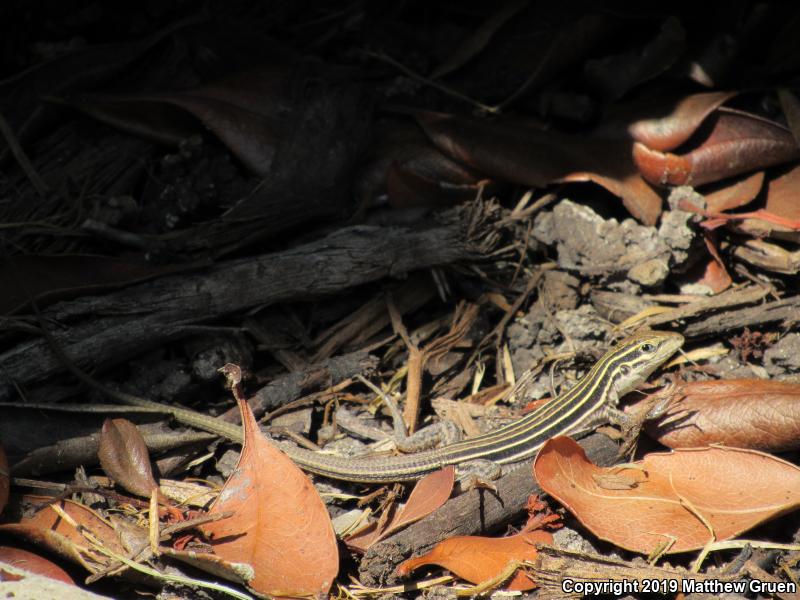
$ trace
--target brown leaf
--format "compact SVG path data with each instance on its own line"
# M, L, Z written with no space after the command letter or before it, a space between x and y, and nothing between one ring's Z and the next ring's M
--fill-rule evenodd
M428 178L396 164L390 167L386 176L386 186L390 205L397 208L405 208L421 206L448 206L474 199L480 192L480 184L452 184Z
M179 92L120 95L85 95L69 103L92 117L126 131L162 143L174 145L194 134L199 134L206 128L219 138L246 167L258 175L266 175L270 170L278 141L283 131L279 117L288 100L290 73L286 68L277 67L269 69L265 68L232 75L224 79Z
M2 445L0 445L0 513L2 513L8 501L10 488L10 471L6 455Z
M702 520L711 525L716 540L730 539L763 522L795 510L800 502L800 468L767 454L750 450L720 447L687 449L648 455L633 468L621 471L639 483L631 490L613 490L597 486L596 478L607 473L620 473L620 468L603 469L592 464L581 447L568 437L561 436L549 440L538 453L533 465L534 475L544 489L566 507L590 530L600 538L632 551L647 554L669 542L667 553L685 552L703 547L713 536ZM742 481L746 473L746 486Z
M785 219L794 220L800 220L800 165L793 168L785 174L769 182L765 210L770 213Z
M713 212L720 212L737 208L747 204L756 198L763 186L764 180L764 172L760 171L734 184L716 191L705 196L706 204L708 211Z
M671 448L694 447L716 444L773 452L781 452L800 448L800 384L757 379L738 379L733 380L699 381L679 384L674 391L668 411L661 417L647 424L646 432L661 443Z
M69 584L75 585L74 581L66 571L51 561L43 557L28 551L8 546L0 546L0 561L25 570Z
M397 568L398 575L407 575L412 571L426 564L435 564L447 569L463 579L475 584L492 579L500 574L511 561L535 560L537 553L535 543L552 544L552 535L544 531L525 532L503 538L491 538L475 536L458 536L447 539L439 543L427 554L404 561ZM537 586L525 573L517 572L505 588L512 590L529 590Z
M468 189L476 190L481 178L480 174L444 155L414 123L401 122L377 123L376 140L370 148L370 155L359 172L355 188L359 191L360 201L366 206L383 194L388 194L390 202L397 206L404 206L411 192L422 192L426 200L435 204L462 196Z
M453 158L498 179L542 188L552 183L561 182L591 181L620 197L627 210L635 217L646 224L654 224L659 216L662 202L660 197L640 176L631 160L629 139L602 139L541 130L525 121L507 119L499 121L478 120L430 112L417 112L417 120L436 146Z
M696 186L746 172L783 163L798 158L800 152L791 133L781 125L751 114L722 107L705 122L711 130L699 145L684 154L663 153L638 142L633 145L633 160L645 180L658 185L692 185Z
M669 111L666 116L653 118L642 117L635 120L627 129L633 139L652 150L667 151L678 147L689 139L708 116L725 102L737 94L733 92L711 92L691 95L680 100L670 107L664 108L660 106L649 107L639 112L646 112L650 114L658 114Z
M126 419L106 419L103 424L99 442L98 455L101 466L108 476L130 493L140 496L149 497L153 490L157 490L158 486L153 476L147 445L136 425Z
M46 548L74 562L82 565L93 573L104 570L110 565L110 559L98 551L92 548L86 538L49 507L45 507L30 517L24 517L17 523L0 524L0 531L11 534ZM117 554L125 555L126 551L113 527L95 513L83 505L67 500L62 500L57 503L71 518L88 531L108 549ZM48 499L30 497L38 505Z
M326 594L338 573L339 559L335 536L326 507L308 478L294 463L263 436L247 403L239 400L245 439L237 468L225 484L219 497L210 510L210 514L233 512L233 517L205 525L202 529L211 536L215 554L231 563L246 563L252 567L254 575L249 585L257 593L278 596L298 596Z
M416 484L403 508L395 513L382 530L378 530L377 522L349 537L345 541L349 547L363 552L376 542L387 537L402 528L427 516L443 505L449 498L455 483L455 468L451 465L432 473L422 479Z

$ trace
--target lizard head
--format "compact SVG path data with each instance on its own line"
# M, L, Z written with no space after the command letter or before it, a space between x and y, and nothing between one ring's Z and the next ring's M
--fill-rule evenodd
M613 376L616 395L620 397L634 389L646 381L650 374L654 371L680 348L684 341L683 336L677 333L656 331L645 331L633 335L621 341L610 350L599 362Z

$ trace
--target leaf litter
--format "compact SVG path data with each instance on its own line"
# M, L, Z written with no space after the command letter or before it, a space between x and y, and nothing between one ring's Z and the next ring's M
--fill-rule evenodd
M206 16L121 10L123 26L103 8L70 21L40 14L50 31L21 26L4 49L0 87L0 214L4 235L0 399L9 418L0 419L0 441L10 457L11 473L0 463L1 528L86 569L90 582L113 577L122 597L137 597L140 581L193 598L192 577L169 578L186 563L199 567L228 595L376 595L383 588L414 598L426 584L396 578L438 564L483 592L496 587L558 589L567 573L625 579L796 581L796 377L800 373L798 143L796 12L794 7L743 5L726 12L625 10L511 2L472 10L444 6L387 11L312 6L301 12L245 4ZM555 535L523 528L524 499L536 491L527 466L463 494L452 494L453 470L435 473L413 488L340 483L305 475L262 436L247 406L224 393L215 371L226 362L244 366L248 401L259 415L269 413L268 434L344 456L397 454L386 412L360 376L400 403L412 431L452 415L469 436L506 423L573 385L610 343L642 324L687 336L687 351L650 379L652 418L630 463L606 471L582 458L584 451L559 438L547 444L534 465L547 507L571 510ZM100 429L110 399L97 390L78 390L37 334L33 308L83 370L93 371L109 386L245 423L245 448L174 430L155 413L128 414ZM568 548L570 537L613 542L622 559ZM699 570L708 551L750 544L737 559L717 555L729 571ZM346 516L364 521L363 529L339 546L330 523ZM782 564L747 558L772 544ZM246 284L208 275L240 272L255 263ZM593 437L579 442L605 466ZM667 553L677 567L643 564ZM93 472L98 461L114 482Z

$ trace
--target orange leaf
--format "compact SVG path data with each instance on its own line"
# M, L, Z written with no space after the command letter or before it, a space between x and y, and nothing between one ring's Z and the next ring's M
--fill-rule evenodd
M336 540L326 507L309 479L293 462L262 435L248 405L239 399L244 431L244 443L237 468L225 484L210 513L234 512L234 516L203 526L204 531L211 536L215 554L232 563L247 563L253 568L254 576L249 585L257 593L277 596L298 596L326 594L338 573L339 561Z
M741 207L755 199L762 189L764 181L764 172L760 171L734 184L714 192L705 196L706 203L706 207L709 212L719 212Z
M106 556L93 549L84 536L49 507L45 507L30 517L23 517L19 522L0 525L0 532L9 533L46 548L74 562L81 564L93 573L108 567L109 560ZM68 500L62 500L57 503L71 518L97 538L107 549L124 556L126 552L113 527L85 506ZM47 499L30 497L39 504Z
M733 281L724 264L716 246L716 243L711 233L706 233L704 240L707 249L711 257L706 263L703 275L698 282L707 287L715 294L720 293L732 285Z
M566 134L533 127L528 122L509 119L490 122L431 112L417 112L416 119L435 145L449 156L498 179L542 188L552 183L590 181L601 186L620 198L628 211L645 224L654 225L661 211L661 198L641 177L631 160L631 142L629 138L609 139Z
M349 537L346 541L347 545L357 550L364 551L379 540L387 537L399 529L419 520L441 507L449 498L455 483L455 467L447 466L441 470L431 473L418 482L413 489L405 506L394 514L391 520L387 523L382 531L377 531L377 524L373 524L369 527Z
M0 547L0 561L25 570L69 584L75 585L74 581L66 571L51 561L31 552L16 548L5 546Z
M548 544L552 543L552 534L542 531L533 531L502 538L491 538L475 536L458 536L447 539L439 543L427 554L407 560L400 564L397 569L398 575L405 575L425 564L436 564L449 570L463 579L475 584L491 579L499 575L511 561L533 560L537 557L536 543ZM524 573L518 571L508 584L507 589L514 590L529 590L535 588L535 583Z
M670 448L693 447L716 444L776 452L800 449L800 384L794 383L756 379L730 380L702 381L683 383L677 387L667 413L646 425L647 433Z
M534 475L544 489L572 512L580 522L599 537L626 549L646 554L670 541L667 553L685 552L703 547L713 536L698 515L712 527L716 541L730 539L763 522L795 510L800 502L800 469L789 463L756 451L732 448L697 448L649 454L632 469L600 468L590 462L582 448L568 437L561 436L549 440L538 453L533 465ZM624 489L603 484L609 475L625 475L632 483ZM743 484L742 475L747 474L747 483Z

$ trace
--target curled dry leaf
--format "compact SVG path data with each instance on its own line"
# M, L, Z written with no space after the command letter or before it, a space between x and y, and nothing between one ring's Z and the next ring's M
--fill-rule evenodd
M650 454L629 469L599 467L590 462L582 448L568 437L561 436L549 440L538 453L533 466L535 476L542 488L570 510L580 522L600 538L631 551L648 554L667 545L666 553L676 553L702 548L710 539L723 540L730 539L763 522L795 510L800 502L800 469L792 464L760 452L734 448L697 448ZM629 489L610 489L598 484L607 474L622 472L637 483Z
M691 95L684 98L667 107L657 106L640 111L652 114L664 114L664 116L649 118L643 117L636 120L628 127L629 135L636 141L653 150L665 152L676 148L688 140L707 117L724 103L737 94L734 92L712 92Z
M309 479L293 462L262 435L247 403L239 399L244 431L244 443L237 468L226 482L210 513L234 512L234 516L202 526L204 531L212 538L214 553L228 563L245 563L252 568L253 576L248 586L260 594L275 596L314 596L327 594L338 571L339 559L335 536L326 507Z
M800 449L800 384L757 379L738 379L681 383L674 389L668 411L661 417L647 424L646 430L649 435L670 448L696 447L716 444L774 452Z
M145 441L137 427L129 419L106 419L103 424L99 442L98 455L101 466L108 476L130 493L144 497L149 497L158 486L153 476L148 450Z
M800 152L790 131L778 124L755 115L722 107L708 119L709 132L698 146L683 154L666 153L650 148L639 142L635 143L633 149L633 160L645 180L657 185L700 185L758 169L784 163L799 157Z
M401 528L419 520L441 507L449 498L455 483L455 470L454 466L448 466L425 477L416 484L403 508L396 512L388 523L379 531L377 522L371 524L366 528L348 537L345 541L349 547L363 552L376 542L387 537Z
M106 556L93 548L84 536L49 507L45 507L30 517L24 517L17 523L0 524L0 533L5 532L46 548L75 563L83 565L91 574L106 570L110 565L110 559ZM126 551L113 527L94 512L81 504L63 499L57 503L70 517L98 540L107 549L117 554L125 555ZM47 498L29 497L28 499L38 506Z
M537 187L544 187L552 183L589 181L601 186L620 198L628 211L645 224L654 225L660 213L662 201L659 195L642 179L632 162L629 138L610 139L571 135L540 129L525 121L508 120L498 121L485 121L431 112L417 112L416 119L435 145L449 156L497 179Z
M66 571L51 561L31 552L24 550L7 546L0 546L0 561L25 570L66 583L74 585L75 583Z
M436 564L451 571L458 576L472 583L477 584L498 577L511 561L535 560L537 553L535 544L552 544L552 535L544 531L530 531L503 538L493 538L474 536L458 536L447 539L439 543L427 554L406 560L397 567L397 574L405 575L425 564ZM530 590L537 586L525 573L518 571L505 588L512 590Z

